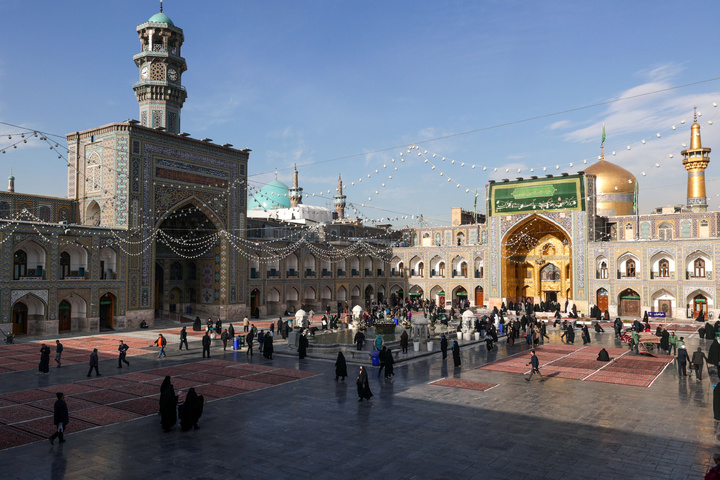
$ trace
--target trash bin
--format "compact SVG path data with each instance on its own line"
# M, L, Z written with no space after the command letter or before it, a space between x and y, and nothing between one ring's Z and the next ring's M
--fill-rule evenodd
M239 350L240 348L240 338L239 336L235 336L233 340L233 350Z
M503 329L504 325L503 324L499 324L499 334L503 334Z
M396 326L398 325L398 320L397 318L393 318L393 320Z
M371 353L372 362L372 366L378 366L380 365L379 356L379 351L377 350L373 350Z

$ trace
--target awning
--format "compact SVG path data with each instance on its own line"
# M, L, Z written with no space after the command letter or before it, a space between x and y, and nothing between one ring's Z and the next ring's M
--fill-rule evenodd
M418 293L412 292L408 295L413 296L422 296L423 294L422 292Z
M459 292L455 294L457 295L455 296L467 296L467 292Z
M437 296L438 295L444 296L445 294L445 292L443 291L439 292L438 292Z
M642 298L638 296L622 296L621 299L636 299L640 300Z

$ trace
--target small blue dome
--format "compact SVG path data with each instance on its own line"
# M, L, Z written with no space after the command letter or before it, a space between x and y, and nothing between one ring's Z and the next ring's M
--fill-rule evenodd
M169 25L170 26L174 26L174 24L170 18L166 15L163 13L158 13L154 15L148 20L148 22L155 23L165 23Z
M252 210L264 210L288 208L290 207L290 201L288 196L289 190L288 186L278 180L273 180L255 194L249 203L248 208Z

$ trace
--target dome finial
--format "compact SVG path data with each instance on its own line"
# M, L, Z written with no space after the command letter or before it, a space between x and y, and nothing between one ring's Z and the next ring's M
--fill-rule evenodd
M694 123L697 123L697 108L695 105L694 110Z
M160 11L162 14L163 10L163 0L160 0Z

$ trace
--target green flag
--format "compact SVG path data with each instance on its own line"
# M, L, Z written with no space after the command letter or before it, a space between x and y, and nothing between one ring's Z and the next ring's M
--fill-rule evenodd
M602 140L601 145L604 144L605 140L606 140L605 127L605 126L603 121L603 125Z

